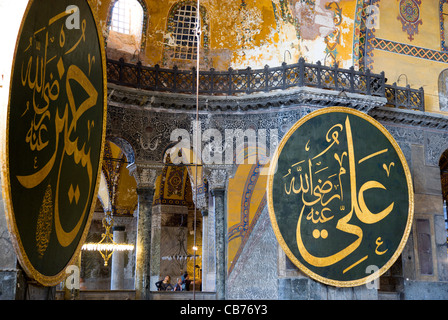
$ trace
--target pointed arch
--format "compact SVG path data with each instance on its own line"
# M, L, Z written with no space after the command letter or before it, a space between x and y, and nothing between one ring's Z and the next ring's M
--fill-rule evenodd
M207 181L204 176L203 170L203 166L202 161L200 155L197 154L193 148L186 147L181 143L176 142L169 145L165 149L163 156L163 162L166 162L168 157L172 163L181 165L185 165L187 171L192 192L194 204L198 205L198 200L194 198L197 193L198 199L202 196L200 195L205 195L208 191L208 185Z
M447 148L442 154L439 160L440 175L441 181L442 192L443 202L443 212L445 223L445 229L448 233L448 216L447 212L448 194L448 149ZM447 242L448 240L448 235L447 237Z

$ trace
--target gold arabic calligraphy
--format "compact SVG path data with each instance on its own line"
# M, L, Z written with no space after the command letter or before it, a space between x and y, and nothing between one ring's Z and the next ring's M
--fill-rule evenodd
M99 95L89 78L92 65L95 61L95 57L92 53L85 54L86 64L89 68L86 75L81 67L66 61L72 61L69 55L78 54L77 48L86 42L86 34L87 22L83 18L80 30L76 31L74 44L68 44L65 26L63 18L74 11L63 11L49 19L47 25L34 32L29 39L29 44L22 53L29 54L28 60L22 62L21 71L21 85L32 92L32 98L27 102L21 117L31 117L31 123L25 138L25 142L31 151L45 151L45 155L50 154L49 160L41 164L37 156L32 159L35 172L27 175L16 175L17 179L24 188L31 189L41 184L53 170L57 170L57 177L54 210L54 222L57 239L61 246L66 247L71 244L80 230L85 216L89 209L86 199L81 216L73 228L67 231L63 228L60 215L59 196L64 157L71 157L75 164L85 169L88 179L87 195L91 193L94 181L91 151L88 145L90 137L90 131L95 125L94 121L88 121L89 134L86 141L80 141L77 131L78 122L87 110L97 105ZM76 103L75 99L74 86L82 88L87 97L84 101ZM54 150L49 151L44 149L54 145ZM54 30L59 30L57 36L53 36ZM60 95L65 88L64 97L60 99ZM50 46L54 46L54 50L49 50ZM54 132L49 132L50 128L54 128ZM56 54L49 56L50 51Z
M328 130L325 137L327 145L325 149L316 155L292 164L283 178L284 182L284 191L286 195L301 195L302 206L296 228L296 240L299 251L305 261L314 267L325 267L333 265L352 254L360 245L363 239L363 228L350 222L354 215L364 224L374 224L382 220L394 210L394 202L389 203L384 210L376 213L371 212L364 196L365 192L371 189L387 189L381 182L370 180L364 183L358 188L357 183L357 166L363 162L382 154L387 153L388 148L371 154L356 162L352 131L349 117L347 116L344 124L338 123ZM326 239L331 237L331 230L326 230L325 225L337 219L335 229L355 236L354 241L338 251L326 256L318 256L311 253L305 244L303 232L301 227L305 220L315 226L311 234L315 240L319 238ZM329 166L324 166L324 159L334 159L337 163L337 173L329 172ZM386 253L383 242L379 236L376 242L376 254L380 255ZM345 151L340 151L342 144L341 140L345 131L347 147ZM310 153L310 141L308 141L305 149L306 153ZM389 176L392 164L387 164L387 176ZM346 192L344 182L349 186ZM364 256L357 264L366 259ZM344 199L344 192L348 193ZM350 269L346 268L344 273ZM378 249L383 245L382 250Z

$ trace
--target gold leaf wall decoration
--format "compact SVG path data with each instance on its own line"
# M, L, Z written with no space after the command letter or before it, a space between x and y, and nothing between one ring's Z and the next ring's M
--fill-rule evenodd
M43 201L39 211L37 226L36 231L36 244L39 257L43 256L46 250L49 243L52 228L53 212L53 205L52 192L51 185L48 185L44 195Z

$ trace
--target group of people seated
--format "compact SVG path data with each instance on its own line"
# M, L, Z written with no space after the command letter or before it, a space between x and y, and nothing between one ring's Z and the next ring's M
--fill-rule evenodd
M180 278L177 278L177 282L173 287L173 284L171 284L171 279L169 275L165 276L166 277L162 280L156 282L156 286L158 291L189 291L190 289L190 285L192 281L190 279L188 273L184 273Z

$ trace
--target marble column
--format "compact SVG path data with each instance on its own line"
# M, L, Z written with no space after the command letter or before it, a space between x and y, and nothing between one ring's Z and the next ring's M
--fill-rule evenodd
M11 300L20 299L24 294L23 290L20 290L20 285L24 282L19 280L24 278L21 270L18 264L16 255L7 225L3 200L1 191L0 194L0 290L0 300ZM0 179L0 186L1 184L1 177Z
M209 259L210 261L209 247L213 245L211 237L209 237L209 228L208 209L206 210L201 210L202 218L202 277L201 282L202 280L202 291L214 291L214 286L212 289L209 283Z
M226 280L227 276L226 251L227 241L226 237L227 227L226 214L227 216L226 203L226 191L227 181L231 167L221 166L211 166L204 168L208 179L210 193L213 198L214 208L215 240L215 252L216 274L215 283L216 293L216 297L218 300L222 300L226 298Z
M111 277L111 290L124 290L124 251L116 251L112 254ZM125 239L125 227L121 226L113 226L113 238L114 242L119 243L124 243Z
M208 216L208 212L210 208L210 202L211 198L208 192L204 192L193 196L193 200L198 211L200 211L202 218L202 238L201 263L200 261L201 267L201 291L214 292L215 290L215 267L214 258L215 258L214 220L209 221ZM210 231L210 224L213 224L213 229Z
M157 177L162 171L162 165L151 163L136 162L129 167L129 171L135 178L137 183L138 205L137 235L136 244L136 260L135 281L136 299L143 300L148 300L150 297L150 267L151 245L151 234L152 206L155 189L155 182Z
M215 244L216 260L216 298L219 300L225 299L226 287L226 221L225 212L226 214L225 205L225 195L226 193L224 189L212 189L211 193L215 200L215 234L216 240Z

